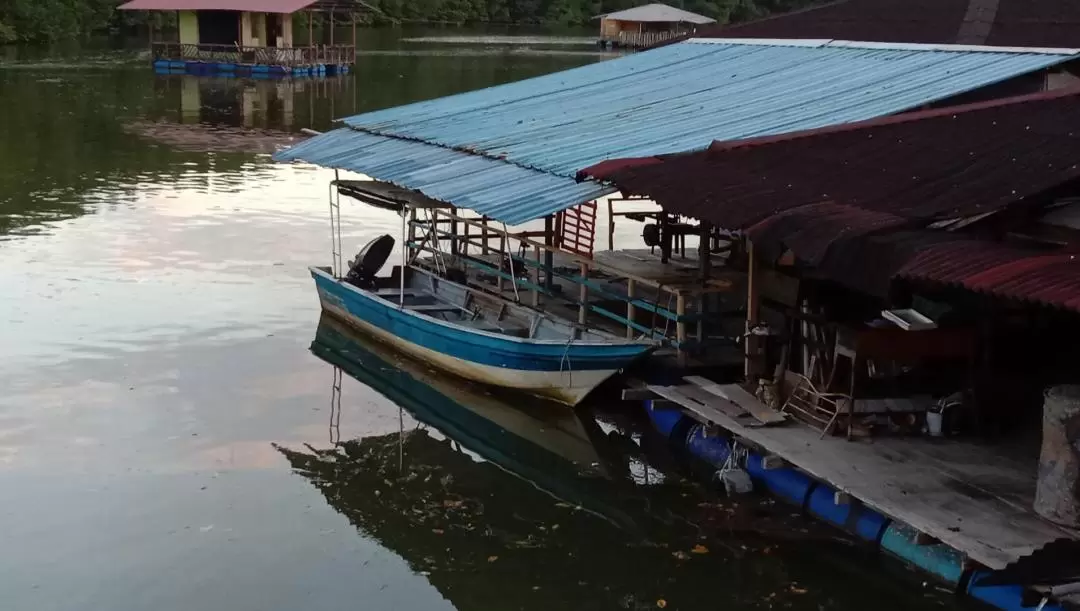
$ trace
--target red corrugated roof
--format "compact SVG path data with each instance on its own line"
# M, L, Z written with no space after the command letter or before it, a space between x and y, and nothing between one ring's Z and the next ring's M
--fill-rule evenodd
M716 144L708 151L655 158L612 160L583 170L580 175L612 182L625 194L650 196L669 211L709 221L727 229L745 229L777 213L808 204L829 201L909 219L929 221L977 214L1004 208L1080 177L1080 90L1074 89L915 113L771 137Z
M1032 302L1080 311L1080 256L1070 252L1039 253L954 235L953 239L917 251L896 273L897 277L957 286L1000 297Z
M120 6L121 10L218 10L281 13L293 13L314 4L317 0L133 0Z
M1074 47L1078 43L1076 33L1080 27L1080 3L1073 0L847 0L751 22L699 30L694 36L715 37L785 38L822 38L865 41L1051 47Z

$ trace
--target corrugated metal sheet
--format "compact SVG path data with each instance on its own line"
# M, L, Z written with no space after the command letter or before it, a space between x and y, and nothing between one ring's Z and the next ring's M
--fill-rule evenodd
M374 133L417 140L504 159L524 166L572 178L578 170L610 158L661 154L704 148L713 140L727 140L781 133L867 119L903 111L1067 60L1075 55L862 48L819 42L811 46L779 44L724 44L692 41L506 85L346 118L346 125Z
M883 230L898 228L910 223L906 218L831 202L822 202L793 208L771 216L747 229L746 233L755 244L793 250L800 260L813 266L821 266L831 246L838 241L860 237Z
M952 43L963 42L970 29L963 26L972 16L969 12L970 0L847 0L755 21L701 30L695 36L777 38L824 38L892 42ZM989 27L982 44L1023 47L1071 47L1077 44L1077 32L1080 27L1080 4L1074 0L996 0L996 9L988 11ZM982 19L987 12L983 11L975 19Z
M980 214L1009 206L1080 177L1080 92L1071 89L966 106L925 111L773 137L715 144L709 151L666 157L610 161L582 171L592 177L611 181L625 193L650 196L668 210L707 220L728 229L744 229L782 211L826 200L901 217L928 221Z
M451 202L508 222L537 218L580 203L576 195L595 186L574 188L558 177L573 180L578 170L610 158L659 154L704 148L714 139L737 139L844 123L898 112L1069 60L1074 52L997 52L932 48L865 48L840 41L790 41L771 44L689 41L664 48L505 85L346 118L344 123L355 130L415 143L393 151L409 158L397 162L366 154L352 160L351 169L444 199L429 191L435 184L428 176L441 170L424 164L467 163L479 168L480 160L463 161L458 156L484 157L499 163L483 165L492 175L469 174L469 186L476 190L469 199ZM544 183L553 192L531 197L518 192L540 183L508 184L509 165L551 175ZM322 151L323 136L304 146L304 153L279 157L339 167L326 161L340 153ZM342 135L328 142L330 149L340 149ZM565 192L574 195L556 206L556 199ZM388 167L395 171L398 179L379 172ZM407 166L410 183L403 182L402 166ZM514 174L537 182L535 174ZM455 187L454 197L466 192Z
M302 160L319 165L358 172L403 187L419 191L429 197L484 214L512 225L523 223L614 192L612 188L591 182L579 183L574 180L537 171L501 161L413 141L385 137L345 128L325 133L277 154L274 159L281 161Z
M281 13L289 14L301 10L313 4L318 0L133 0L117 7L122 10L218 10Z
M958 236L952 239L920 249L896 272L896 277L956 286L1001 297L1076 310L1080 310L1080 254L1065 252L1040 253Z
M709 24L716 23L715 19L664 4L654 3L598 16L598 18L636 22L688 23L697 24Z

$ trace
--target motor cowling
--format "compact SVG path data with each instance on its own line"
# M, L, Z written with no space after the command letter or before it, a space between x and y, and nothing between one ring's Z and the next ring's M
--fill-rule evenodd
M373 240L363 247L350 263L348 271L344 280L360 288L370 288L374 283L374 279L391 255L395 244L395 239L390 235L383 235Z

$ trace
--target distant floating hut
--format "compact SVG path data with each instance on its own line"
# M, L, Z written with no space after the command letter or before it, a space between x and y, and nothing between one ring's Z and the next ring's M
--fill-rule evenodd
M206 73L272 74L300 76L343 73L356 61L356 16L370 7L360 0L132 0L118 7L125 10L168 11L177 13L177 34L174 40L157 40L151 32L151 49L155 70ZM293 46L293 15L302 11L307 13L308 33L305 47ZM315 40L312 24L315 12L325 15L328 21L329 40L324 43ZM352 24L352 40L345 45L334 41L335 23Z
M715 19L660 3L655 3L597 16L600 21L600 46L615 48L643 48L676 37L693 32L697 26L717 23Z

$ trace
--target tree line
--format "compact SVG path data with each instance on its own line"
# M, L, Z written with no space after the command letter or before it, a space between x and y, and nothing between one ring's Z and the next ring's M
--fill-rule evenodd
M652 0L367 0L373 10L365 16L365 21L375 24L402 22L421 22L579 25L588 23L594 16L647 3ZM151 22L166 26L174 20L172 12L149 13L137 11L118 11L119 0L0 0L0 44L15 42L47 42L143 27ZM666 0L667 4L712 17L723 23L747 20L808 5L814 0Z

